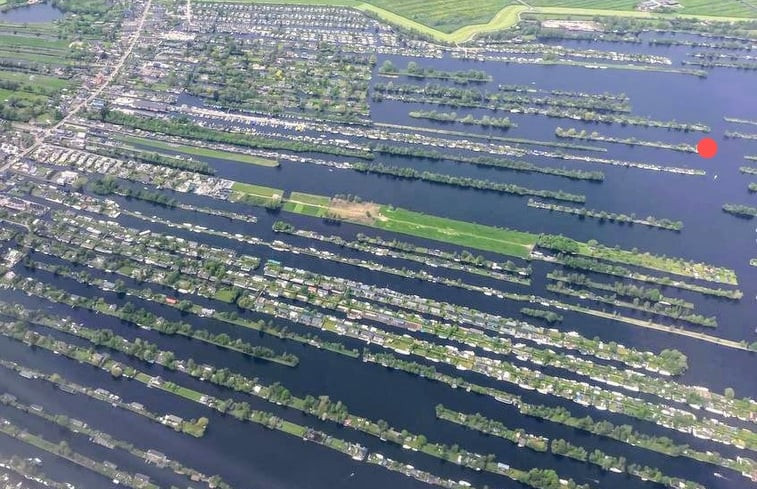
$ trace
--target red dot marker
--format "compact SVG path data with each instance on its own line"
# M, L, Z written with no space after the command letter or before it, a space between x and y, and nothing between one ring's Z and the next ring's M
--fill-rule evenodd
M718 148L717 142L711 138L703 138L698 142L697 147L697 151L700 156L707 159L712 158L717 154Z

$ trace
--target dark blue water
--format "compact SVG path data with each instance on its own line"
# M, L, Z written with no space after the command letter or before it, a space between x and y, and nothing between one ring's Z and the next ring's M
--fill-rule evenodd
M44 23L51 22L63 17L64 13L59 9L48 3L39 3L34 5L17 7L4 11L0 11L0 22L17 23Z
M708 123L721 151L712 161L685 153L590 142L585 144L608 148L608 153L585 153L601 157L704 169L708 176L685 176L530 156L522 158L535 164L604 171L607 179L601 184L445 162L379 156L383 163L587 195L587 208L684 220L682 233L579 219L527 207L525 198L285 162L276 170L208 158L220 177L322 195L353 193L367 199L448 217L531 231L555 233L735 268L745 297L736 303L667 288L663 293L695 302L698 313L718 316L720 327L708 332L728 339L755 341L757 268L747 266L750 258L757 257L755 223L724 214L720 209L725 202L757 204L747 188L750 179L738 172L744 155L757 154L757 142L723 139L725 130L755 131L723 122L723 116L757 120L757 100L753 91L757 74L715 69L707 79L675 74L471 62L449 59L423 60L423 64L446 70L475 68L489 71L496 80L480 88L493 91L498 84L532 84L545 89L624 93L630 97L634 113L658 119ZM182 315L175 309L100 291L41 271L31 272L18 265L16 271L80 295L98 295L117 305L129 302L169 318L298 355L300 363L295 369L252 359L191 340L144 331L114 319L5 291L1 298L69 316L90 327L109 328L130 339L140 337L182 357L225 367L268 383L281 382L299 396L325 394L345 402L350 411L441 442L496 455L497 459L518 468L554 468L561 475L596 487L651 488L656 486L628 476L602 472L595 467L549 454L541 454L434 419L434 406L439 403L464 412L479 412L526 431L627 457L630 462L660 467L668 474L695 480L710 488L737 489L749 486L747 480L726 470L665 456L521 415L510 406L399 372L206 319ZM50 411L84 418L89 424L140 447L155 448L205 473L219 473L235 488L412 488L428 486L374 466L358 463L325 448L222 415L135 382L113 379L106 373L0 337L1 356L91 386L101 386L158 413L174 413L187 418L206 416L211 420L206 436L198 441L124 411L81 396L70 396L38 381L24 380L0 368L0 391L14 391L22 402L42 404ZM720 348L700 341L564 312L564 322L556 327L642 349L678 348L688 356L690 369L678 380L718 391L733 385L738 396L757 397L755 354ZM151 229L278 261L288 265L516 318L523 304L417 280L404 279L360 268L150 224ZM508 479L469 470L387 444L350 430L109 351L119 361L214 396L244 401L293 421L304 423L445 477L498 488L522 487ZM333 225L311 218L179 195L185 202L253 213L260 220L253 225L116 198L125 207L170 219L333 251L346 256L377 260L336 246L276 235L270 230L274 220L285 219L299 227L353 239L357 232L393 239L399 236L348 224ZM375 121L553 141L556 126L593 130L608 135L694 144L702 134L593 124L533 116L509 115L519 126L506 131L411 119L406 113L423 105L381 101L370 107ZM0 413L55 441L64 439L83 453L146 474L162 484L185 486L174 474L144 465L126 455L93 446L52 426L3 408ZM40 457L49 476L90 488L109 487L109 481L1 437L0 452ZM600 415L616 424L629 423L644 433L663 435L701 450L717 450L733 458L744 452L605 411ZM530 402L566 407L577 416L600 416L596 410L472 374L453 371L467 380L517 393ZM434 268L432 273L523 294L525 287ZM608 43L607 49L668 55L677 62L691 49L681 47L655 48ZM544 276L552 267L538 262L533 264L533 293L547 295ZM143 229L149 224L126 215L116 219L125 226ZM452 246L401 236L402 240L451 251ZM387 258L386 263L420 270L420 265ZM348 346L363 347L359 342L324 334L327 339L344 341ZM296 323L276 321L296 331L311 332ZM457 108L458 114L504 113ZM57 332L52 334L73 343L85 342ZM90 270L93 276L114 280L114 275ZM57 258L34 255L37 260L58 264ZM577 42L562 44L585 48L598 46ZM245 317L254 319L265 316L239 311ZM408 59L391 57L399 67ZM454 373L447 367L434 365L443 372Z

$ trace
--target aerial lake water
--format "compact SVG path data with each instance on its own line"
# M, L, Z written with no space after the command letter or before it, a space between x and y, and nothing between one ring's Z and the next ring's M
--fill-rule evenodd
M33 5L16 7L4 11L0 11L0 22L17 23L21 24L26 23L42 23L51 22L63 17L63 11L48 3L38 3Z
M493 75L494 81L474 87L496 92L498 84L518 84L571 91L624 93L630 97L633 113L657 119L707 123L720 146L719 155L706 161L695 154L586 141L587 145L610 149L595 156L707 170L707 176L690 176L528 156L522 159L541 165L604 171L606 180L599 184L443 161L382 156L377 161L424 170L587 195L586 208L684 221L685 228L679 233L651 228L599 222L526 207L527 198L372 175L314 165L284 162L274 169L205 157L219 176L260 185L324 195L353 193L370 200L442 216L538 233L564 234L582 241L590 240L725 266L736 270L745 297L737 302L668 289L663 292L695 302L700 314L718 316L719 326L712 334L735 340L757 341L757 267L749 267L749 259L757 256L757 224L722 213L721 206L728 201L755 205L757 197L746 190L749 179L738 171L746 155L757 155L757 141L731 140L722 137L729 126L723 116L757 120L757 73L715 68L706 80L689 75L561 66L534 66L446 59L421 61L440 70L481 69ZM206 319L183 315L176 310L112 293L101 293L110 302L131 303L168 317L298 355L301 363L294 368L263 362L197 342L140 330L112 319L27 297L21 293L2 291L3 300L47 309L88 324L108 327L128 338L140 337L195 360L229 368L268 383L280 381L299 396L326 394L345 403L352 413L386 421L432 440L464 447L518 467L554 468L563 476L598 487L651 488L655 485L558 456L538 453L435 419L434 406L440 403L462 412L478 412L535 434L560 438L665 469L666 474L693 479L713 489L742 489L750 484L742 477L718 478L711 467L665 456L521 415L508 405L410 375ZM428 486L369 464L360 463L322 447L222 415L132 381L114 381L104 372L0 337L1 358L30 364L89 386L101 386L119 394L124 400L142 402L154 412L171 412L187 418L206 416L211 420L206 437L186 443L186 436L91 399L72 395L0 369L0 390L17 392L19 398L74 417L85 411L88 423L136 445L154 447L206 473L220 473L234 488L264 489L408 489ZM682 383L707 386L717 393L732 385L738 396L757 397L756 354L729 350L695 340L566 312L561 328L643 349L678 348L689 356L689 370L679 379ZM496 314L517 317L522 304L457 289L271 250L266 247L200 235L155 224L151 228L313 271L463 305ZM695 144L703 133L645 129L459 108L458 113L507 115L520 126L505 131L409 118L408 111L432 106L387 101L371 103L373 121L556 142L555 127L595 130L604 135ZM286 409L113 353L113 357L140 369L212 395L243 400L288 419L303 422L445 477L493 488L521 487L508 479L461 468ZM359 233L390 238L399 236L350 224L335 225L316 219L177 194L185 202L222 207L256 215L258 223L241 225L224 219L130 201L128 207L143 213L273 240L277 238L270 225L282 218L302 228L350 238ZM64 439L82 453L148 474L162 484L186 487L185 481L132 462L128 457L41 424L38 431L53 440ZM576 416L591 415L597 411L436 364L437 369L485 385L495 386L542 404L568 407ZM712 449L734 457L742 452L618 415L604 414L616 424L630 423L647 433L664 435L702 450ZM46 473L91 488L105 487L101 479L46 457ZM54 20L60 11L44 4L0 13L0 21L43 22ZM89 295L88 287L43 271L25 273L73 293ZM687 49L614 44L606 48L669 56L677 62ZM544 264L535 261L532 294L556 298L545 289ZM39 457L38 452L4 437L0 439L0 453L23 453ZM468 281L524 294L530 288L467 276ZM145 222L123 215L114 220L128 226L145 228ZM403 236L402 240L449 250L455 247ZM360 254L331 245L318 246L356 258ZM403 67L412 58L379 56ZM598 47L581 42L562 42L567 47ZM36 254L39 261L56 264L58 259ZM0 416L13 418L12 408L0 408ZM456 278L456 272L434 270L436 274ZM307 333L307 329L291 322L290 329ZM362 349L362 343L346 340L347 345ZM425 83L402 78L393 82ZM128 286L142 287L133 280L125 280ZM376 75L373 83L389 81ZM238 310L243 317L260 317ZM106 275L90 269L92 276Z

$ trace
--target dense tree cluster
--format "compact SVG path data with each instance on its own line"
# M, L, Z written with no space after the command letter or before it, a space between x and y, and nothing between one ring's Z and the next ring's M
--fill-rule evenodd
M556 191L531 189L512 184L500 183L489 180L475 179L468 177L462 177L425 171L419 171L410 167L400 167L381 164L358 163L353 163L353 169L361 172L388 175L404 178L424 181L480 190L488 190L519 195L528 195L580 203L585 202L585 196L567 193L561 190Z

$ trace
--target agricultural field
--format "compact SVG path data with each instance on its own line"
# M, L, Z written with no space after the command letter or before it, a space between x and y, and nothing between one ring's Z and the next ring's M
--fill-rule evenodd
M517 3L510 0L482 0L474 2L463 2L452 0L410 0L406 1L390 0L368 0L367 3L394 13L411 20L445 33L451 33L465 26L473 24L486 24L501 10L505 7Z
M42 36L35 32L28 33L23 29L19 31L14 29L14 34L0 34L0 66L7 65L10 61L32 63L43 63L49 65L62 66L73 64L73 50L69 48L68 42Z
M7 120L24 122L35 121L44 124L48 124L56 119L56 112L53 108L60 94L74 85L69 71L77 62L78 50L70 48L68 42L57 39L48 26L6 25L0 23L0 117Z

